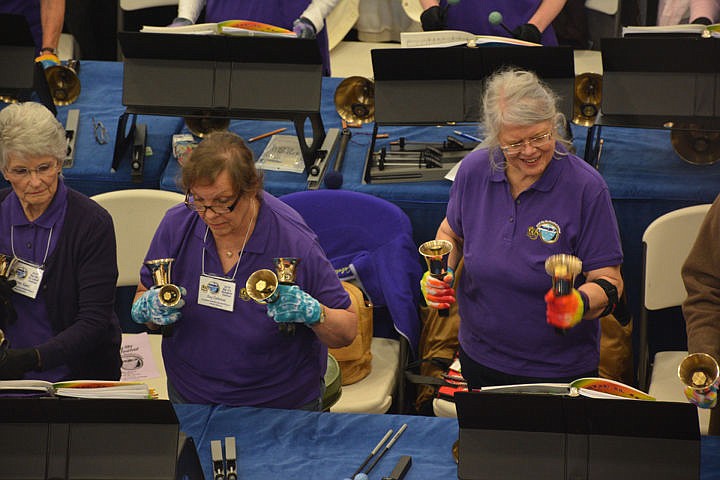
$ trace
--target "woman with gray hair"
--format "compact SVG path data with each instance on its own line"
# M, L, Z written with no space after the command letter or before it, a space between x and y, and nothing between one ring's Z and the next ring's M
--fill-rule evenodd
M446 308L457 299L460 318L459 335L461 368L470 388L502 384L546 382L567 382L577 378L598 375L599 353L599 318L612 311L623 288L620 267L623 258L617 225L607 185L595 169L568 151L557 130L564 122L564 116L558 111L556 95L531 72L508 68L488 78L483 100L485 138L482 147L464 158L452 186L446 215L437 232L436 239L450 241L454 247L448 258L448 274L442 281L426 275L420 283L428 306ZM574 282L565 278L566 292L556 292L553 279L546 271L546 259L557 254L569 254L582 260L582 272ZM453 269L464 258L463 272L455 286Z
M0 111L0 170L12 188L0 189L0 254L6 255L10 267L7 276L0 279L0 326L8 342L0 358L0 379L40 379L52 382L71 379L119 379L121 334L114 308L115 285L118 276L114 227L110 215L92 200L65 186L61 175L62 163L67 151L66 132L50 111L41 104L29 102L10 105Z

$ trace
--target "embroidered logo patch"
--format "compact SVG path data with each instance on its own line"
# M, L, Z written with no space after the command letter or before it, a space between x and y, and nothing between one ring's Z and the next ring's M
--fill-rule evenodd
M545 243L551 244L557 242L560 236L561 230L558 224L549 220L541 220L537 225L528 227L527 236L532 240L539 239Z

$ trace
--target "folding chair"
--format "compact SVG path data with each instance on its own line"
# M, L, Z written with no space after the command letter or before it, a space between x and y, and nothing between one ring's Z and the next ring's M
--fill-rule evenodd
M404 370L409 357L415 358L420 330L419 307L420 294L419 286L422 270L409 219L399 207L385 200L363 193L339 190L318 190L292 193L279 198L301 214L308 225L317 234L321 245L342 279L350 280L354 277L355 282L364 292L374 306L374 336L372 340L372 371L367 377L351 385L343 386L341 399L331 408L331 412L372 413L386 413L394 402L398 411L402 411L404 403ZM389 313L390 335L398 338L382 338L377 334L389 328L383 321L383 312Z
M674 351L659 351L653 354L649 339L650 323L649 316L650 312L681 306L687 295L681 275L681 269L697 236L701 224L711 204L704 204L679 209L660 216L647 227L642 238L644 254L643 264L642 300L639 332L638 381L640 387L658 400L688 402L683 393L683 386L677 375L677 366L688 353L686 349ZM709 419L709 410L698 409L700 420L701 431L706 432Z
M140 271L150 243L161 220L169 208L184 201L184 195L176 192L148 189L131 189L108 192L90 197L108 211L113 219L116 237L118 264L118 293L116 303L116 309L123 332L123 345L135 342L133 336L146 331L144 326L135 324L130 317L130 308L136 287L140 279ZM149 385L157 390L161 398L167 398L167 390L164 367L160 350L160 335L148 335L160 376L158 379L146 381Z

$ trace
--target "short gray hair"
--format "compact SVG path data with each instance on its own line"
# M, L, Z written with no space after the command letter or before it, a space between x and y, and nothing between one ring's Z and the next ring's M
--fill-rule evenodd
M549 86L542 82L534 72L512 68L508 68L497 72L490 76L486 83L483 98L483 115L484 139L483 146L497 153L500 145L499 136L501 128L505 125L531 126L543 122L550 121L556 129L565 124L565 118L558 108L558 97Z
M50 156L62 161L67 153L67 142L65 128L43 104L32 102L27 102L9 105L0 111L0 170L5 169L11 155L22 158L44 156Z

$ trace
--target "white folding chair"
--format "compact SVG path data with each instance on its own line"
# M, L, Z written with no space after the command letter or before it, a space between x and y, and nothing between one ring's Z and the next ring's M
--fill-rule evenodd
M129 189L103 193L90 197L109 212L113 220L116 237L119 275L117 285L121 287L138 285L140 277L140 270L151 241L160 222L169 208L184 201L184 195L176 192L150 189Z
M130 288L133 292L140 279L140 272L145 256L158 225L169 208L184 201L184 195L176 192L148 189L131 189L114 191L96 195L91 198L108 211L112 217L116 236L118 267L118 277L117 286ZM165 371L160 351L161 335L147 335L155 362L159 372L159 377L145 380L151 388L155 388L160 398L168 399ZM139 342L139 333L123 332L123 345ZM133 324L129 318L120 318L121 326Z
M659 400L668 401L688 402L683 393L683 386L677 375L677 369L681 360L688 354L687 350L657 352L651 359L649 340L649 312L681 306L687 295L681 275L681 268L695 241L701 224L711 204L704 204L679 209L660 216L647 227L642 238L644 252L641 314L639 331L638 380L640 387ZM701 431L706 433L709 420L709 409L698 409Z

